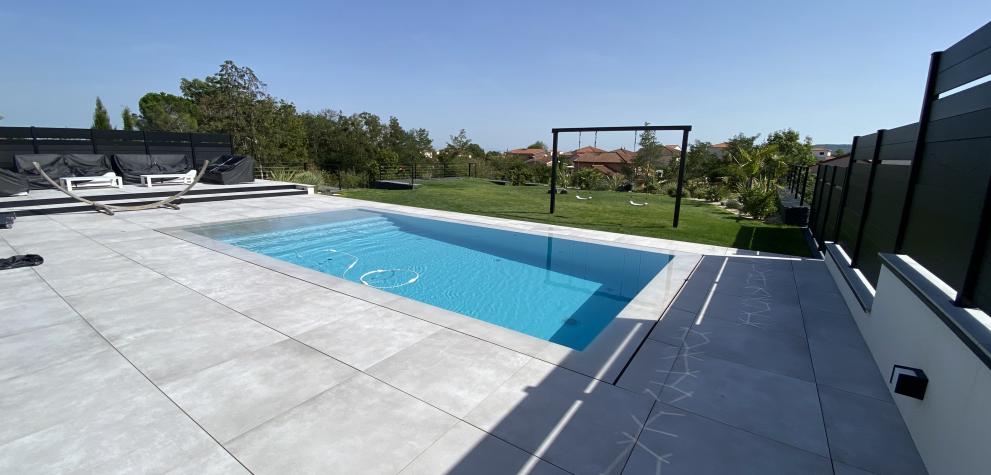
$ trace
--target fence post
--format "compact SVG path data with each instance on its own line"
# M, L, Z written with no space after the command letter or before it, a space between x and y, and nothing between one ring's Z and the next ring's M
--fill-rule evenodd
M859 136L854 136L843 185L842 194L840 198L836 227L834 233L834 241L839 243L840 237L841 225L845 212L845 206L849 190L849 185L856 156L856 150Z
M142 139L144 146L146 155L150 155L150 149L147 138L146 133L146 131L142 130ZM190 163L192 164L193 169L195 169L195 160L191 159Z
M90 128L89 131L90 131L90 135L91 147L93 151L94 154L98 154L96 142L94 134L94 129Z
M686 161L688 145L688 140L689 130L683 130L681 150L679 161L679 172L678 176L675 203L673 222L673 228L677 228L679 224L682 196L684 189L684 178L686 167Z
M38 147L36 134L34 125L33 127L32 125L30 128L31 137L32 139L33 153L38 154L39 152L39 147Z
M911 207L921 168L921 164L932 104L936 95L935 86L941 56L941 52L933 52L931 57L919 122L918 130L909 175L902 211L898 227L894 248L894 253L902 253L907 227L911 212Z
M806 198L807 184L811 167L804 167L804 170L800 172L801 177L802 175L801 183L800 202L800 206L803 206Z
M877 167L880 163L880 153L885 129L879 129L876 133L876 140L871 159L868 180L865 192L863 207L851 257L850 267L856 267L859 260L864 232L864 229L868 221L868 216L872 199L873 188Z
M550 214L554 214L556 201L557 189L556 187L557 183L558 148L558 134L557 130L552 130L553 139L552 140L552 165L551 178L550 193L551 197L550 202Z
M818 217L821 213L822 203L822 197L826 174L824 173L822 165L816 165L817 172L812 201L810 202L811 210L810 221L812 224L811 228L816 236L820 231L818 224Z

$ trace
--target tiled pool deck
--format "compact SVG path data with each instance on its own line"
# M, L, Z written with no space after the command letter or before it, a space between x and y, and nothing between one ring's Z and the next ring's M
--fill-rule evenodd
M447 315L430 319L400 300L378 304L344 289L321 286L155 231L160 228L370 205L399 211L411 209L317 195L188 204L179 211L156 210L107 216L85 213L18 218L14 229L0 231L0 255L37 252L46 258L44 266L0 272L0 473L449 473L665 473L924 473L924 468L873 360L823 264L819 261L736 256L732 249L432 211L421 213L503 227L704 255L669 308L655 308L650 325L631 342L634 349L586 371L578 355L560 354L472 326L469 318Z

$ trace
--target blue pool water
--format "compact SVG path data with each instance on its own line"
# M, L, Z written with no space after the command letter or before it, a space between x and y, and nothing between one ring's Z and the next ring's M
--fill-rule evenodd
M348 210L250 221L194 228L190 231L252 251L449 310L579 350L584 348L671 259L671 255L507 231L396 214L358 210Z

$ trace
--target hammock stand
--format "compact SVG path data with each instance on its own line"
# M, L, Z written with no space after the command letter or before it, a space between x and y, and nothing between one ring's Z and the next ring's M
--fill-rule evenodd
M78 195L62 187L46 174L38 162L32 162L33 165L43 178L53 186L67 195L79 201L92 206L98 211L112 216L115 212L124 211L136 211L160 208L165 208L178 210L180 206L172 203L184 195L198 183L204 174L206 169L210 161L204 161L201 169L192 182L185 188L176 194L156 202L142 205L128 206L109 205L89 200Z

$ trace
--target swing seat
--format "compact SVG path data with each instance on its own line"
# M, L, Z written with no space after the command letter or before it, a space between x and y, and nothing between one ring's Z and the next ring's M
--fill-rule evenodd
M631 200L629 202L630 206L631 205L639 207L641 206L645 206L649 203L645 202L641 203L637 203Z

